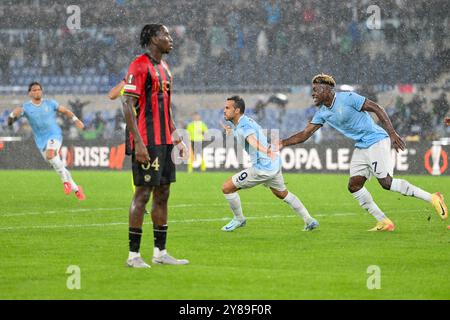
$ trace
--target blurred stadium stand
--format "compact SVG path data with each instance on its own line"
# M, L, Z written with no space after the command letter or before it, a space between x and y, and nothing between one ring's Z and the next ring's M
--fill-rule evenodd
M42 0L6 1L0 3L1 86L24 86L39 77L50 92L102 93L122 78L131 59L141 51L137 44L138 33L143 24L158 21L170 26L176 47L168 59L176 78L176 90L213 90L230 86L290 86L309 83L311 76L321 71L334 74L340 83L394 84L401 83L428 83L437 79L443 71L449 69L449 48L450 36L448 32L450 5L449 1L384 1L379 3L382 19L381 30L369 30L366 24L368 18L367 7L378 1L281 1L277 0L219 1L155 0L150 4L145 1L62 1L58 2ZM81 30L68 30L66 7L74 2L81 8Z

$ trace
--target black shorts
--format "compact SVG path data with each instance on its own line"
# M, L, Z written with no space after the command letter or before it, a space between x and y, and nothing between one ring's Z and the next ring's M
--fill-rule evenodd
M161 145L159 146L147 147L150 159L149 163L145 165L136 161L134 151L132 155L132 167L134 186L158 186L172 183L176 181L176 168L171 156L173 148L173 145Z

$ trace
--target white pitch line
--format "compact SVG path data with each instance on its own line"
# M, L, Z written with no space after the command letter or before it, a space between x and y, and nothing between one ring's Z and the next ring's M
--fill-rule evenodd
M0 217L10 217L32 215L59 214L62 213L77 213L101 211L118 210L124 210L128 213L129 207L117 207L115 208L94 208L88 209L90 208L84 209L66 209L46 211L22 212L14 212L0 213ZM211 203L183 204L169 205L168 208L175 208L198 207L229 207L225 200L223 203ZM275 205L279 205L279 202L247 202L243 205L254 205L252 204L266 205L270 204Z
M98 211L119 210L125 210L128 208L91 208L89 209L68 209L56 210L48 211L24 212L10 213L0 214L0 217L12 217L19 216L34 215L55 214L71 212L76 213L91 212Z
M97 208L75 209L66 209L46 211L22 212L16 212L0 213L0 217L14 217L18 216L39 215L53 214L68 213L87 213L99 211L112 211L119 210L128 212L129 207L117 207L113 208ZM226 202L221 203L207 203L203 204L199 203L195 204L183 204L169 205L168 208L203 207L228 207ZM244 202L243 205L279 205L279 202ZM409 209L407 210L401 210L401 212L426 212L428 209ZM321 207L330 207L334 205L321 204ZM396 210L396 208L386 208L385 211L389 211Z
M98 227L104 227L122 225L128 225L128 222L112 222L110 223L84 224L54 225L32 226L8 227L0 227L0 231L22 230L27 229L45 229L68 228L75 228ZM174 220L170 221L170 223L186 223L209 222L226 221L230 220L230 217L225 217L223 218L202 218L196 219ZM272 215L256 217L246 217L246 219L251 220L276 219L293 218L300 219L297 215L293 214L288 216L286 215ZM328 215L322 214L318 214L314 216L346 216L357 215L354 213L337 213Z

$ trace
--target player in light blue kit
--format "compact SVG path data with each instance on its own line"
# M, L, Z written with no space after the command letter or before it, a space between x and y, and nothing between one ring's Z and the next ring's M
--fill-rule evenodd
M239 145L244 148L249 155L252 162L252 166L236 174L225 181L222 187L222 191L235 217L226 225L221 229L224 231L232 231L237 228L245 226L246 220L243 214L240 198L237 191L241 189L250 188L262 184L270 188L274 195L288 203L297 214L302 217L305 224L304 231L309 231L318 227L319 223L311 217L308 211L297 197L286 189L281 169L281 160L278 154L272 153L266 137L263 133L261 127L252 119L244 115L245 109L245 101L237 95L227 99L224 111L224 119L233 123L233 128L229 127L224 127L228 132L232 131L237 140Z
M356 141L355 147L350 166L350 177L348 189L361 206L376 218L378 224L368 231L392 231L396 228L394 224L377 205L369 192L364 186L367 179L374 175L384 189L401 193L406 196L412 196L430 202L442 219L447 219L448 213L443 197L439 192L431 194L411 184L407 180L393 178L393 162L391 156L391 142L396 151L405 149L405 143L393 128L390 120L384 109L372 101L353 92L334 92L335 82L331 75L319 74L312 79L312 95L315 105L319 108L311 121L304 130L279 143L279 147L294 145L305 141L326 122L331 126L346 136ZM378 118L383 128L376 124L368 112L373 112Z
M56 116L57 111L63 114L74 122L75 126L79 129L84 129L84 124L70 110L63 106L59 105L55 100L43 99L43 94L42 87L39 82L34 82L29 85L28 91L31 101L24 103L22 107L18 107L13 110L9 116L8 121L8 125L12 125L15 120L22 116L26 117L32 129L35 142L42 155L52 166L61 178L63 185L65 194L69 194L74 190L76 197L80 200L84 200L85 196L82 187L77 185L73 180L69 172L64 166L58 152L62 144L62 134L61 129L57 123Z

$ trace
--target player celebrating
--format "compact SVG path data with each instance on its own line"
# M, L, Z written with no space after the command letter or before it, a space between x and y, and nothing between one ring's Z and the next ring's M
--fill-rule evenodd
M393 128L390 120L384 109L372 101L353 92L334 92L335 81L330 75L320 74L312 79L312 95L314 103L319 108L311 121L304 130L280 142L279 147L294 145L305 141L326 122L346 136L356 141L355 147L350 166L350 177L348 189L361 206L376 218L377 222L376 226L368 231L392 231L396 228L394 224L377 205L369 192L364 186L367 179L374 175L384 189L398 192L406 196L412 196L430 202L442 219L447 219L448 213L443 197L439 192L431 194L411 184L407 180L393 178L393 163L391 157L391 142L396 151L405 149L405 143ZM376 114L384 129L377 125L371 117L368 112L372 112Z
M74 114L74 113L65 107L60 105L55 100L43 99L43 92L41 84L37 82L32 82L29 86L28 91L31 101L24 103L22 107L18 107L13 110L9 116L8 121L8 125L12 125L16 119L22 116L26 117L32 129L35 142L42 155L52 166L61 178L65 194L68 195L73 191L79 200L84 200L85 196L82 187L77 185L72 178L70 173L64 166L58 152L62 144L62 132L56 120L56 111L60 112L73 121L75 125L78 129L83 129L84 125Z
M132 151L132 171L136 188L129 212L129 256L127 262L128 266L138 268L149 268L150 266L144 262L140 255L140 246L145 206L153 192L152 215L154 239L153 263L178 265L190 263L186 260L173 259L166 251L167 222L167 206L171 183L175 181L175 165L171 157L173 146L177 146L182 157L187 156L187 150L185 145L177 134L170 107L172 83L172 76L166 63L162 59L163 54L167 54L173 49L173 41L166 26L159 24L147 24L142 30L140 36L140 44L147 51L138 57L130 64L124 87L123 109L127 127L130 133L130 144Z
M245 169L226 180L222 187L222 191L235 217L226 225L221 229L224 231L232 231L237 228L245 226L246 220L243 214L240 198L237 191L241 189L250 188L262 184L270 188L274 195L288 203L297 214L302 217L305 223L304 231L309 231L318 227L319 223L311 217L308 211L297 197L286 189L281 169L281 160L279 156L271 152L266 136L264 135L260 126L252 119L244 115L245 109L245 101L237 95L227 99L224 110L224 119L233 123L233 134L237 139L240 146L244 148L249 155L252 161L252 167ZM231 131L231 127L225 127L227 132Z

